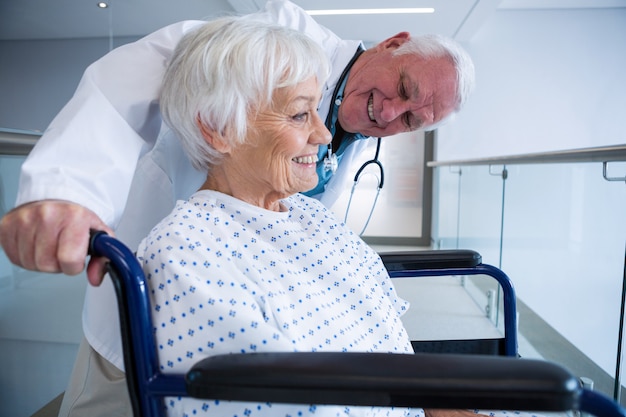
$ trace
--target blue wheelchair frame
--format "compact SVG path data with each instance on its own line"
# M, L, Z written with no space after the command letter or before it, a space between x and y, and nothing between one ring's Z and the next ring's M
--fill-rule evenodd
M389 406L412 406L426 408L467 408L557 411L577 410L603 417L626 417L626 411L606 396L582 388L577 378L560 366L549 362L500 356L440 354L423 354L405 355L377 353L289 352L221 355L208 357L197 364L185 375L160 373L152 323L148 289L141 266L133 253L121 242L101 232L92 234L90 249L91 256L101 256L109 259L109 270L118 298L126 375L134 415L148 417L165 416L163 396L191 396L198 398L230 400L320 404ZM419 274L457 275L462 268L445 262L441 265L432 264ZM470 267L492 276L493 268L479 263ZM414 277L419 268L407 258L405 266ZM514 323L509 323L506 332L509 337L516 333ZM507 350L516 349L516 339L511 336ZM505 294L505 304L510 306L515 300L507 300ZM391 267L391 275L402 274Z
M515 290L511 280L502 270L487 264L483 264L481 255L477 252L470 250L434 250L432 251L417 251L381 253L380 255L389 273L392 278L407 278L457 275L458 276L471 276L484 275L495 279L501 288L503 299L503 310L504 336L501 340L487 341L457 341L425 342L426 349L420 349L421 342L413 342L414 350L419 351L433 351L433 344L440 346L451 345L451 348L442 347L437 350L439 352L448 353L461 350L457 346L472 344L477 346L471 353L487 353L514 357L518 355L517 324L517 310ZM495 342L493 347L488 346L488 342ZM466 354L467 348L462 350Z

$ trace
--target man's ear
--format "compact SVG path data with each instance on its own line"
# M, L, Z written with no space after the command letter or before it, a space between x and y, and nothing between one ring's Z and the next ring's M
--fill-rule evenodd
M196 122L205 141L212 147L220 153L225 154L229 153L231 151L231 147L229 143L225 139L221 133L204 124L199 115L196 118Z
M375 47L384 49L388 48L392 48L394 49L398 47L403 44L411 38L410 32L401 32L381 42Z

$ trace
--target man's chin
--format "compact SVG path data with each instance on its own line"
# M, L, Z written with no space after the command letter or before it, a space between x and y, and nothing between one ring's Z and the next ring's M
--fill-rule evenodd
M365 136L370 137L374 137L385 136L381 134L380 129L366 128L364 129L362 129L358 132Z

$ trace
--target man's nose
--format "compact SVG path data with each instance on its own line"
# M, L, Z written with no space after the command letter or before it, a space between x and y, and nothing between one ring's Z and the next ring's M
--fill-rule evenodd
M393 99L385 100L381 109L380 118L385 122L389 123L393 121L408 111L410 111L410 107L411 103L405 100L397 98Z
M427 124L433 124L433 108L429 105L424 105L420 106L409 101L398 98L388 100L383 103L383 107L380 116L383 121L390 123L405 114L410 114L410 123L413 128L419 128Z

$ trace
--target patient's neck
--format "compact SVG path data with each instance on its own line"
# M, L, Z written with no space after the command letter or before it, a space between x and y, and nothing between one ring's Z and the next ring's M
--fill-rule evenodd
M217 165L212 168L200 190L212 190L220 192L267 210L281 212L287 210L279 201L287 197L284 193L272 192L264 192L251 181L246 180L244 175L240 175L239 170L232 170L223 165Z

